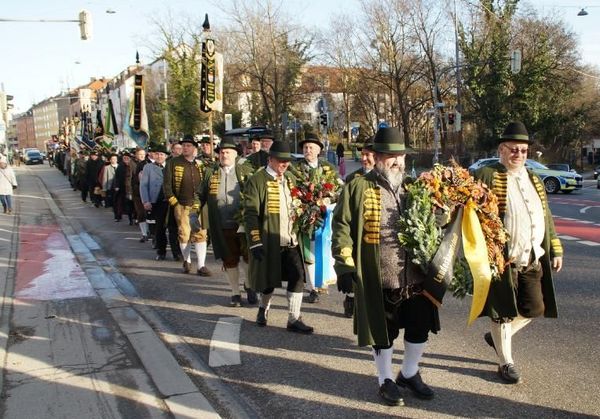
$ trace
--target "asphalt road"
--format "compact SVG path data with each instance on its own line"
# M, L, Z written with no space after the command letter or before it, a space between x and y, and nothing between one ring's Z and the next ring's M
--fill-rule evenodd
M600 390L600 318L600 247L584 244L579 240L563 240L566 255L564 269L555 277L560 319L539 319L519 333L513 341L514 357L524 379L520 385L503 385L497 377L494 351L485 344L482 337L488 326L487 319L480 319L470 327L465 326L470 302L447 297L441 312L442 331L432 337L421 365L423 379L437 391L434 401L423 401L406 394L406 407L386 407L378 400L376 373L369 348L357 348L351 321L342 315L342 297L332 285L318 304L304 304L302 309L305 321L317 329L313 336L300 336L286 331L286 302L283 290L277 290L267 328L255 326L256 307L230 308L228 286L218 264L209 253L208 266L215 275L208 278L183 274L179 263L169 260L156 263L150 243L139 243L138 227L113 222L111 210L85 205L57 169L43 166L28 167L29 174L42 180L67 218L76 218L101 247L94 255L131 280L134 288L125 291L137 299L139 312L157 314L156 328L161 328L166 342L173 335L192 347L192 354L177 353L186 370L224 417L304 418L397 417L590 417L600 415L600 403L596 400ZM600 190L591 187L572 194L551 196L550 204L555 216L586 221L600 243ZM216 323L225 316L242 318L240 337L241 364L208 368L211 339ZM395 372L399 370L403 352L402 343L397 341L394 354ZM218 377L218 391L207 381L206 376ZM581 213L583 200L588 209Z

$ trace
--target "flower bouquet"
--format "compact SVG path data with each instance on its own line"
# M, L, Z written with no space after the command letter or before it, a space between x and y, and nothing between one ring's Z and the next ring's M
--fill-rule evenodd
M472 309L470 318L473 319L473 313L483 307L489 286L489 281L498 279L504 270L505 264L503 252L507 239L507 233L498 214L498 200L491 190L483 183L474 179L466 170L454 162L449 166L437 165L430 171L422 173L415 182L406 186L407 196L405 215L399 221L399 241L407 250L412 262L420 266L430 282L430 299L439 305L446 289L450 290L455 297L462 298L469 294L474 294L474 302L478 307ZM427 285L423 285L428 292Z
M292 218L295 225L301 233L309 237L313 236L315 230L322 226L324 221L325 215L327 210L327 206L336 202L343 187L343 181L338 177L336 172L329 167L325 166L312 171L299 170L294 173L297 178L297 183L291 190L293 213Z

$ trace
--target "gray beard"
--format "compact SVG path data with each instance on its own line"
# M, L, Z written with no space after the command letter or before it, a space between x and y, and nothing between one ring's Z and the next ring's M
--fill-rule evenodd
M386 169L382 163L376 163L376 168L383 178L385 178L389 183L391 187L395 190L402 184L404 167L401 167L399 172L395 172L390 169Z

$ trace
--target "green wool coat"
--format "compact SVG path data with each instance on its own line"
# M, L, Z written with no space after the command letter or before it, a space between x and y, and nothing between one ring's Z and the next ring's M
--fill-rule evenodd
M268 288L277 288L282 286L282 275L280 251L280 229L279 216L280 212L279 195L279 187L274 177L268 174L266 169L262 168L250 177L245 186L244 195L244 221L249 249L262 244L265 252L265 258L261 261L254 260L250 251L249 267L251 288L257 291L261 291ZM295 178L287 171L284 176L290 189L295 185Z
M544 213L545 225L545 234L541 245L545 252L540 261L543 269L542 284L543 299L545 307L544 317L556 318L558 314L552 277L551 261L553 257L563 256L562 246L556 234L543 183L537 175L528 170L529 176L541 200ZM492 281L485 307L481 315L496 319L517 317L518 313L512 269L506 268L500 280ZM473 177L481 180L492 189L498 198L499 211L501 219L505 217L507 205L507 170L501 163L479 169ZM508 258L508 245L505 249L505 258Z
M216 259L222 259L230 254L226 244L222 229L218 206L217 197L220 181L220 166L216 165L206 169L205 174L205 179L200 190L198 195L201 206L207 205L212 245L214 254ZM240 205L243 206L243 197L244 185L248 178L249 174L248 170L244 165L236 164L234 168L239 185L241 194Z
M332 224L332 253L335 260L334 268L338 276L350 272L356 273L356 280L354 284L355 302L354 331L358 338L359 346L374 345L389 346L389 338L387 333L379 263L380 257L380 246L381 194L380 189L375 180L377 175L372 171L366 175L357 177L350 182L346 184L333 213Z

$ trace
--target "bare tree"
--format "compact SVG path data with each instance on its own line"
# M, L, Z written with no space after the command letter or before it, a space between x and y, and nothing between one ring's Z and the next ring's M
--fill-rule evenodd
M252 1L248 0L234 0L226 11L232 21L231 25L223 31L227 38L225 57L229 81L238 88L232 88L230 92L250 92L259 99L255 103L255 117L262 119L278 133L280 116L289 110L301 94L298 81L302 67L311 60L310 49L312 42L312 37L299 27L292 24L282 11L281 6L276 6L269 0Z

